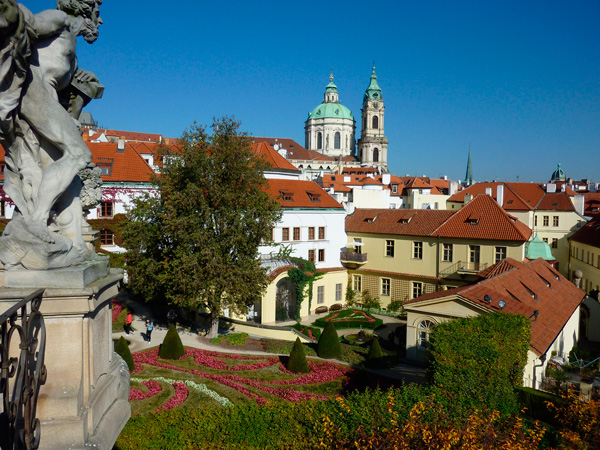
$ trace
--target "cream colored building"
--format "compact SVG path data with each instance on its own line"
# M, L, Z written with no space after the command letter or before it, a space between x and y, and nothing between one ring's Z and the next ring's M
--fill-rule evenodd
M378 297L384 308L394 301L405 302L424 294L463 285L477 280L479 272L508 257L523 261L525 244L531 235L531 229L510 216L494 201L488 196L479 196L459 211L423 210L358 209L346 219L347 246L342 255L342 261L349 269L353 290L359 292L368 291L370 295Z
M547 365L553 353L566 357L571 349L577 344L579 333L580 306L585 294L542 259L524 263L509 259L498 264L497 275L475 284L422 296L405 304L404 308L407 313L407 325L406 346L407 358L423 362L427 355L430 334L437 324L457 318L470 317L491 312L503 312L523 315L531 319L531 338L527 364L524 371L523 384L528 387L539 388Z

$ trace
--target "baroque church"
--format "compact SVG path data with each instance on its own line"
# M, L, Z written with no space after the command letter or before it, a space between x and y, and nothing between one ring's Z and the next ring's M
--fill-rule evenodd
M361 165L372 166L379 166L382 172L387 172L387 153L388 141L384 133L384 122L385 108L382 92L377 82L375 67L373 67L369 85L365 91L361 113L362 124L360 137L357 144L355 139L356 123L353 114L347 107L340 103L338 90L333 81L333 74L330 75L329 83L326 87L323 101L310 112L305 123L305 148L340 160L355 157Z

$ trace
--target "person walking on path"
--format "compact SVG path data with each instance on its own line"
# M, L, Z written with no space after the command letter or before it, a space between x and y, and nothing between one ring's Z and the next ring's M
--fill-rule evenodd
M126 334L135 334L135 332L132 328L133 316L131 311L129 311L126 317L125 330Z
M151 335L153 330L153 326L154 326L153 322L151 319L147 319L146 322L146 338L147 342L151 343Z

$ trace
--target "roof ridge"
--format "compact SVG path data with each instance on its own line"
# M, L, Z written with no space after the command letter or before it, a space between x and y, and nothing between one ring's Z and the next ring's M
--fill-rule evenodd
M521 196L520 195L515 189L511 187L509 183L503 182L503 185L507 187L525 206L531 210L535 209L529 205L527 201ZM505 206L501 205L503 209L503 207Z

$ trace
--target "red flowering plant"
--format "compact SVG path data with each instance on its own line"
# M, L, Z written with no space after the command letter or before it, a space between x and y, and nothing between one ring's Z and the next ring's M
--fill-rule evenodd
M203 379L212 381L235 390L259 404L269 403L268 396L264 398L263 393L285 400L295 402L313 399L324 400L329 396L295 390L291 386L309 386L343 379L353 370L331 362L309 362L309 373L299 375L290 372L281 364L274 373L272 368L280 362L278 357L253 356L236 354L225 354L198 349L186 349L186 354L179 360L188 360L184 368L175 362L168 363L158 357L158 349L155 348L144 352L132 353L136 368L130 373L135 374L143 371L145 365L196 376ZM174 381L175 396L156 411L172 408L181 405L187 397L187 388L179 386ZM131 400L146 398L150 395L132 388ZM272 379L276 373L280 373L280 379ZM144 384L150 390L152 385ZM231 364L231 360L241 362ZM163 378L156 378L162 381L167 381ZM191 362L193 368L188 368Z

